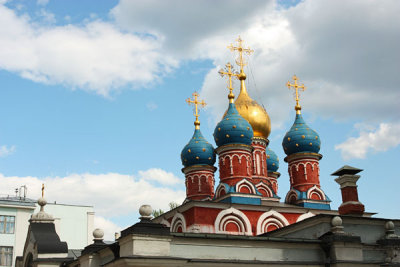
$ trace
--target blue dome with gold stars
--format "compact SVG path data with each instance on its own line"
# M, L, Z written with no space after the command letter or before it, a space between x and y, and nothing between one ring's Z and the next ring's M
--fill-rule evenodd
M321 142L318 134L307 125L301 115L302 114L296 114L296 118L292 127L286 134L283 140L282 145L286 154L289 155L296 153L305 152L318 153L320 149Z
M266 149L266 156L267 168L268 172L275 172L278 170L279 166L279 161L278 157L274 151L272 151L268 146Z
M250 145L252 142L253 134L253 130L249 122L242 117L238 112L236 108L234 103L229 103L229 107L226 114L223 118L217 125L214 132L214 138L216 143L218 147L228 144L241 144Z
M181 153L181 157L182 163L185 167L196 165L208 165L213 166L216 160L216 158L213 146L205 139L201 133L200 129L195 129L194 133L188 144L184 147Z

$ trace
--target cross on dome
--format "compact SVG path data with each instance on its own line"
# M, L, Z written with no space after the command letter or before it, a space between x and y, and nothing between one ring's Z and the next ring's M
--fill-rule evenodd
M199 114L199 105L204 108L206 105L207 104L203 101L205 100L198 100L199 94L196 92L195 91L192 95L193 97L193 101L191 98L187 98L186 101L189 105L191 105L193 104L195 108L194 109L194 114L195 118L196 118L194 123L195 127L195 129L200 129L200 121L198 120Z
M295 90L295 94L296 106L295 105L296 114L301 114L301 107L299 103L299 89L300 89L305 92L306 88L304 85L305 84L300 85L297 83L298 79L296 75L295 74L292 78L294 82L292 85L289 80L287 83L288 84L286 84L289 89L293 89L292 88Z
M247 65L247 61L246 63L243 57L243 53L249 55L255 51L249 48L243 48L242 44L243 42L243 41L239 35L238 40L237 38L238 46L233 46L233 44L229 45L228 47L232 52L237 51L239 52L239 57L240 58L236 59L237 66L238 64L240 67L240 74L244 74L243 67Z
M233 72L233 68L231 64L228 62L225 66L225 72L224 69L219 70L219 74L223 77L226 76L228 76L228 88L230 92L228 96L230 104L231 103L233 103L234 96L233 92L232 81L232 76L238 78L238 74Z

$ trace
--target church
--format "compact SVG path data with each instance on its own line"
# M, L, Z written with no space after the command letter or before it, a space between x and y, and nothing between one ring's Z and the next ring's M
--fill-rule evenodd
M358 199L357 184L361 170L350 166L343 166L333 173L342 195L342 203L337 211L330 208L330 201L320 184L319 169L321 138L303 118L298 92L306 88L295 75L286 85L295 92L294 122L282 140L282 148L286 155L284 160L288 167L290 187L285 196L278 196L279 160L276 154L268 147L271 124L267 110L249 96L246 86L245 55L249 55L254 51L245 47L239 36L236 44L227 47L237 55L236 62L240 72L234 72L231 64L226 64L226 68L219 71L220 76L227 78L227 110L215 127L214 134L215 148L202 134L200 129L199 110L205 103L196 92L186 102L194 106L194 134L181 152L182 170L185 177L186 199L181 205L155 218L151 217L152 211L150 205L143 205L139 211L141 215L139 222L123 230L118 238L112 243L103 241L103 231L97 228L93 233L94 243L72 254L67 243L62 241L56 233L52 217L45 212L46 201L41 197L38 202L42 210L32 216L23 254L16 261L16 267L47 266L90 267L107 266L400 266L400 220L375 218L374 213L366 212L363 203ZM238 79L240 83L240 92L236 99L233 93L232 79Z

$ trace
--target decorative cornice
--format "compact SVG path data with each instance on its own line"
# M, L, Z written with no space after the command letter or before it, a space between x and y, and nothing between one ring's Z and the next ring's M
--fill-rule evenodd
M290 163L295 160L306 159L314 159L319 160L323 157L322 155L318 153L308 152L300 152L302 153L297 153L289 155L284 158L284 161Z
M231 150L236 150L238 149L243 150L248 152L252 152L254 149L251 145L237 144L226 144L228 145L224 145L217 148L215 150L218 155L224 152L227 152Z
M357 187L357 182L360 177L360 175L353 175L345 174L341 176L340 176L334 180L340 185L340 188L351 187Z
M206 171L214 173L218 169L214 166L206 165L193 165L181 169L181 170L185 175L191 173L189 172L202 171Z
M252 140L253 143L263 145L261 146L267 147L269 143L269 140L267 138L256 136L257 137L253 137Z

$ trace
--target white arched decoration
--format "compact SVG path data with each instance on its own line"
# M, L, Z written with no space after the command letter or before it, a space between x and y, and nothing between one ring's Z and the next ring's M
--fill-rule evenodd
M316 215L310 212L307 212L307 213L300 215L296 221L296 223L311 217L315 216Z
M261 182L257 184L256 185L257 190L261 193L262 190L264 190L267 194L268 195L264 197L273 197L273 193L270 187L269 187L265 184L262 182Z
M295 161L290 164L289 171L290 177L292 177L293 173L293 166L295 169L297 173L299 170L299 166L303 166L304 172L304 177L306 181L307 179L307 165L310 165L313 172L314 171L316 166L317 170L317 176L319 176L319 165L317 160L312 160L308 159L307 162L302 161L304 160ZM293 181L292 182L293 184Z
M179 227L181 227L182 231L182 232L186 232L186 221L184 217L181 213L176 213L173 218L171 222L171 226L170 231L173 232L178 232Z
M326 200L326 197L323 191L315 185L314 186L308 189L307 194L307 199L312 199L312 195L314 194L319 195L317 196L321 199L319 200Z
M214 225L216 234L217 233L231 234L246 235L252 235L251 224L249 220L246 215L242 212L234 208L228 208L230 209L223 210L218 214ZM226 231L226 227L229 223L233 223L234 224L238 227L239 231L235 233L230 232Z
M245 179L243 179L237 183L236 186L236 192L239 193L242 188L248 188L249 192L252 194L256 194L255 189L253 184Z
M295 197L297 201L298 196L297 192L293 189L291 189L287 194L285 200L286 203L290 203L290 199L292 196L296 196Z
M266 232L265 229L266 229L270 226L274 226L277 228L281 228L285 226L289 225L289 223L285 217L281 214L273 210L272 210L262 214L258 220L257 225L257 236Z
M257 153L256 156L256 174L259 175L261 174L261 161L259 153Z
M229 193L227 191L227 190L226 186L224 184L220 183L217 187L215 191L215 194L216 198L222 197L221 196L221 192L224 191L225 191L225 194Z
M168 227L172 226L171 225L165 218L162 218L161 222L160 220L160 224L162 224Z

